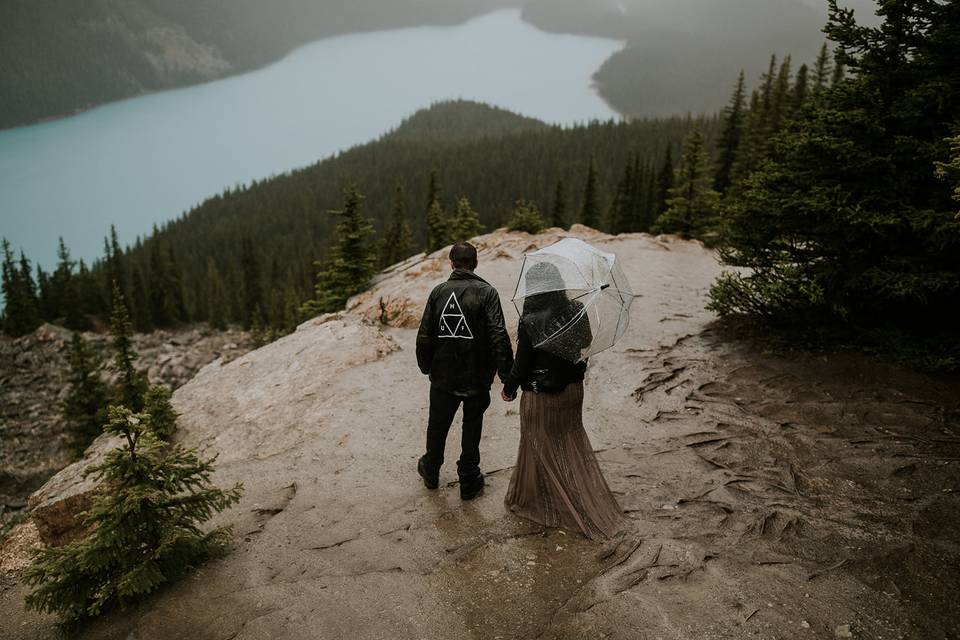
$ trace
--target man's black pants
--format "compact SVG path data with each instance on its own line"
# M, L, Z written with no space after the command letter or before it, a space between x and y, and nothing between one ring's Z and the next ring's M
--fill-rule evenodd
M482 432L483 414L490 404L490 396L489 392L473 396L463 396L455 395L431 385L429 414L424 462L429 474L435 476L443 463L446 439L458 407L463 403L463 423L460 458L457 463L458 475L461 479L473 479L480 475L480 453L479 448Z

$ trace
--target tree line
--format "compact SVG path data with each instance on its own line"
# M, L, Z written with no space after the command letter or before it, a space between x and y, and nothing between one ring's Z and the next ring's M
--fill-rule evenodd
M4 243L3 287L6 303L1 324L6 335L23 335L45 320L80 329L102 327L111 310L112 282L117 281L138 332L200 320L220 329L232 322L271 335L290 331L308 314L330 305L317 302L317 286L338 279L336 246L345 233L363 236L350 250L369 243L373 269L386 267L420 251L432 250L512 222L516 210L536 209L545 225L566 227L575 222L621 231L646 231L664 209L681 139L695 127L710 141L720 123L716 117L686 117L630 122L597 122L571 127L555 127L475 103L455 102L435 105L378 140L301 170L225 191L124 248L112 227L104 242L103 255L90 265L73 260L61 240L57 266L48 273ZM337 212L360 210L370 226L338 232L337 225L347 220ZM407 129L428 130L433 116L446 135L422 138L412 136ZM353 184L356 200L345 199L342 190Z

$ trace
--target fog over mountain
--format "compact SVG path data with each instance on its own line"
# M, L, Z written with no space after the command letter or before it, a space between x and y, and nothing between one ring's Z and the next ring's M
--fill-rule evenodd
M10 127L68 114L105 102L152 91L202 82L249 70L278 59L296 47L319 38L362 31L420 25L456 23L499 8L522 7L527 21L547 31L604 36L625 40L625 49L608 60L596 75L598 91L624 115L653 115L718 109L731 82L741 67L753 78L762 71L768 54L792 55L796 61L809 61L823 40L820 30L827 16L826 1L815 0L479 0L278 0L268 3L251 0L97 0L93 2L9 0L0 6L0 127ZM875 4L870 0L850 0L860 19L871 21Z

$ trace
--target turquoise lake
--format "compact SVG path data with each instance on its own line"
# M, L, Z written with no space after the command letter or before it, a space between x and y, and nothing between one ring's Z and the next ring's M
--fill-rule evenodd
M116 224L122 243L149 232L152 225L174 217L226 187L300 167L384 134L413 112L436 101L457 98L479 100L550 122L568 124L617 116L591 87L591 75L623 43L606 39L544 33L522 21L518 10L503 10L451 27L421 27L343 36L315 42L260 70L197 86L152 94L105 105L73 117L0 132L0 234L48 269L54 262L57 236L62 235L74 256L89 260L100 255L110 224Z

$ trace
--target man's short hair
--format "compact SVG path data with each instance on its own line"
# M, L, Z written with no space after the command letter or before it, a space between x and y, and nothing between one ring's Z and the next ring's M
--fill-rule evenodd
M461 242L453 245L449 254L449 258L455 269L462 269L473 270L477 267L478 261L476 248L472 244L465 242Z

